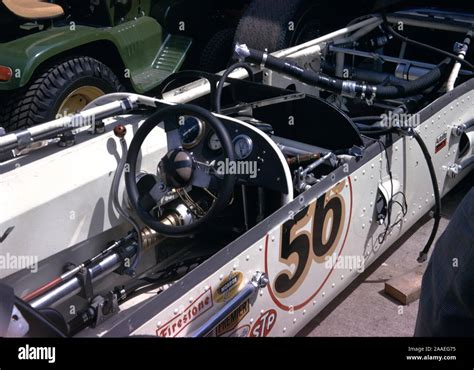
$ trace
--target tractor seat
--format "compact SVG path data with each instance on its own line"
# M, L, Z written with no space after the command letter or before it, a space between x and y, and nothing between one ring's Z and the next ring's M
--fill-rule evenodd
M19 17L34 20L55 18L63 15L64 11L62 7L56 4L45 2L41 0L2 0L3 4L14 14Z

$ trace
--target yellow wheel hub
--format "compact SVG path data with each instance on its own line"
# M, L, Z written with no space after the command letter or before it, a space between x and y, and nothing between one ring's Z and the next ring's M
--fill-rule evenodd
M59 108L57 113L58 117L62 117L79 112L88 104L95 99L105 94L104 91L94 86L90 86L86 85L78 88L71 92L63 101Z

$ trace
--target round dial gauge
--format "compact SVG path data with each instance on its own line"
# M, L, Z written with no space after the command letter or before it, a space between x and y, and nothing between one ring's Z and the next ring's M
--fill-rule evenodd
M239 160L243 160L249 157L252 152L253 148L253 143L250 137L249 137L245 135L238 135L233 141L234 149L236 157Z
M199 119L195 117L189 116L185 116L182 121L180 121L179 133L180 133L182 143L184 148L188 149L193 147L197 145L201 140L204 133L204 123Z
M222 149L222 145L216 133L214 132L209 136L208 141L208 147L213 151L217 151Z

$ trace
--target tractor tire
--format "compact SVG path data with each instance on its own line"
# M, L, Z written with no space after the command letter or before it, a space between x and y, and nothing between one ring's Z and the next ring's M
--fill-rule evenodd
M230 28L218 31L214 36L209 39L202 51L199 62L199 70L212 73L218 72L226 68L231 57L232 53L233 40L236 29Z
M102 95L123 90L121 83L109 67L97 60L90 57L75 57L57 63L39 72L28 85L18 90L11 96L3 99L0 109L0 127L4 127L8 132L37 125L69 114L73 114L80 110L91 101Z
M327 31L327 27L323 26L323 20L317 18L318 2L305 0L253 0L242 16L237 28L234 39L234 44L239 43L258 50L268 50L268 52L273 52L279 50L307 41L320 35ZM323 17L327 17L326 13Z

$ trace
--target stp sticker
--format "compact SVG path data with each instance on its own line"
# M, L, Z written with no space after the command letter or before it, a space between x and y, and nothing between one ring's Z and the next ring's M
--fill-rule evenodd
M214 293L216 302L224 302L234 297L238 292L243 281L243 276L242 272L231 272L223 281L217 288Z
M274 309L270 309L262 314L257 320L254 324L252 328L250 333L250 337L267 337L270 332L275 324L277 317L277 313Z
M156 335L162 337L175 337L178 335L188 326L194 321L211 308L213 307L212 291L209 288L181 313L156 330Z

